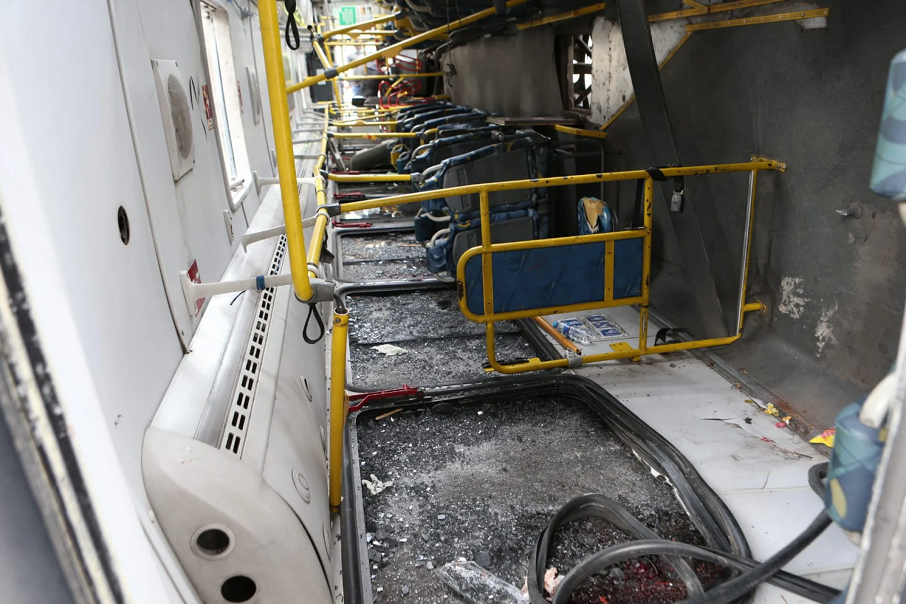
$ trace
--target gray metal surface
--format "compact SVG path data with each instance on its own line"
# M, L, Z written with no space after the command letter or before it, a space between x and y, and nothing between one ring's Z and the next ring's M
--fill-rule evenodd
M901 23L906 22L906 4L893 0L859 3L831 0L827 30L803 31L793 22L696 32L661 72L670 115L683 117L672 122L680 155L686 165L748 160L753 155L770 156L789 163L789 172L759 174L749 293L769 306L767 315L747 315L744 340L719 351L721 356L740 367L823 429L831 426L837 412L876 384L893 363L906 289L906 273L900 269L906 259L906 232L897 215L895 205L871 193L869 183L890 60L903 46ZM740 277L736 268L744 228L745 176L709 176L694 180L696 209L723 307L734 303ZM692 329L699 320L678 256L678 247L662 207L655 207L652 303L678 325ZM637 105L632 104L608 130L608 143L623 154L608 164L608 170L645 167L651 162ZM620 188L621 218L628 215L634 186ZM834 212L855 203L863 208L861 218L843 218Z
M617 0L626 53L639 110L653 165L662 166L681 164L673 133L650 32L647 14L642 0ZM694 295L705 337L720 337L728 334L711 267L708 251L705 246L700 225L690 199L686 194L684 212L669 212L669 214L682 256L684 271ZM661 187L668 205L673 191L673 183L665 182ZM667 211L660 203L658 209Z
M63 604L73 600L51 543L39 509L21 466L7 424L0 418L0 504L0 584L3 590L3 600L9 602L51 602ZM0 392L0 396L9 396L5 386Z

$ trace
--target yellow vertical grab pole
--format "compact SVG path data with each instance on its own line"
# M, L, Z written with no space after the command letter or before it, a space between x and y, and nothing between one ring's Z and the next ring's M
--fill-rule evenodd
M273 124L275 148L286 230L288 252L295 295L303 302L312 299L314 294L309 280L305 252L305 246L289 115L288 100L285 85L285 76L280 41L280 34L275 0L265 0L259 4L259 15L269 100Z
M348 408L348 398L346 392L346 359L347 355L348 311L344 308L336 308L334 315L331 342L330 416L329 465L329 502L332 509L337 511L341 502L343 447L343 438Z
M647 343L649 315L651 255L653 232L653 216L654 180L648 175L645 179L644 194L643 224L646 232L645 236L642 240L643 244L642 275L641 293L643 301L640 307L640 326L639 349L643 355L648 347Z

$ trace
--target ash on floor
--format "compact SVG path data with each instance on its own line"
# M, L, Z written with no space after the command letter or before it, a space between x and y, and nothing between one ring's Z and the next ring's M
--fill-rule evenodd
M375 602L464 602L441 583L433 569L460 558L472 560L507 582L522 588L531 550L548 519L568 500L584 493L599 492L614 498L662 537L697 544L705 544L668 485L656 480L649 471L598 417L583 404L567 400L540 399L462 406L440 416L429 409L408 410L377 421L375 412L357 418L357 435L362 477L394 483L376 496L363 489L366 537ZM668 603L684 598L685 589L659 561L646 558L627 561L591 579L570 600L578 604ZM550 564L565 573L578 561L605 546L628 539L608 524L596 519L573 523L562 529L552 543ZM704 564L697 568L705 586L709 585L721 569Z
M424 247L416 242L414 234L409 232L383 233L364 235L346 235L339 239L342 251L343 271L343 280L353 282L363 282L379 280L398 280L430 278L434 276L428 269Z
M357 390L376 390L398 388L404 385L419 386L486 379L499 374L484 371L482 365L487 361L484 326L469 322L461 313L453 290L444 289L392 294L358 294L347 296L346 303L350 311L349 354L351 369L351 385ZM534 357L538 355L525 339L515 324L506 322L497 325L497 359L504 361ZM391 344L407 350L405 354L389 356L372 348L383 344Z

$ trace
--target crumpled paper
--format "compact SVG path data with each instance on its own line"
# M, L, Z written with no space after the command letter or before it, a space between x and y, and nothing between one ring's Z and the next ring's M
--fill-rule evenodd
M393 485L392 481L383 482L376 477L373 473L371 476L371 480L366 479L362 479L362 483L372 495L378 494Z
M372 346L371 349L388 356L394 356L404 354L408 352L407 350L397 346L390 344L384 344L376 346Z

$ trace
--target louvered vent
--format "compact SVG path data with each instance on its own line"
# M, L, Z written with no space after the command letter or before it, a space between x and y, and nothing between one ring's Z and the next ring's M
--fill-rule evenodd
M274 288L263 290L260 294L250 337L232 396L226 424L220 442L220 447L241 457L244 445L262 363L263 355L273 311L275 296ZM284 234L278 241L268 274L275 275L280 272L287 249L287 241Z

